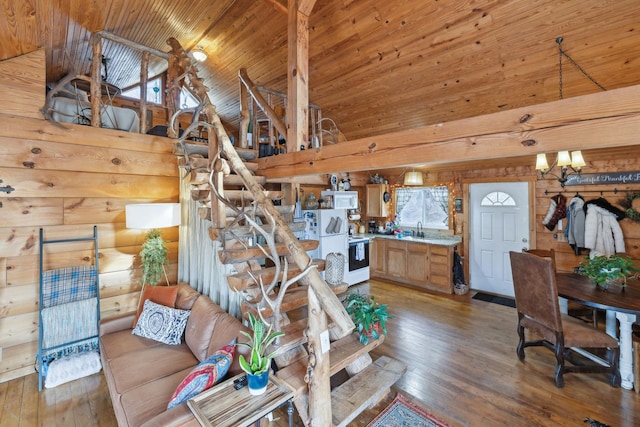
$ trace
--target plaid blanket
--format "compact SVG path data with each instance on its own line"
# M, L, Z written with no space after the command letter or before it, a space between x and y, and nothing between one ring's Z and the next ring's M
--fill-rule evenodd
M97 273L94 265L90 266L75 266L45 271L43 272L42 295L43 304L42 308L45 308L58 305L95 297L97 296Z

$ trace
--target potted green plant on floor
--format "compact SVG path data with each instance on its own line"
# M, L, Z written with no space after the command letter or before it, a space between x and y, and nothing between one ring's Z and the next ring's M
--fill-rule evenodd
M347 297L345 302L347 311L356 326L356 330L359 335L359 340L363 345L367 345L370 339L377 339L382 335L387 335L386 324L387 320L392 318L388 311L387 304L380 304L376 302L373 296L352 292Z
M248 360L242 355L239 356L239 362L241 367L247 374L247 379L249 390L252 395L258 395L263 394L266 390L268 382L268 377L271 361L278 351L277 349L270 353L267 353L270 345L274 343L277 338L285 334L279 331L272 331L271 327L265 331L265 325L262 320L249 313L249 326L252 330L252 334L242 331L240 332L249 339L249 342L237 344L246 346L251 349L250 355Z
M586 262L581 262L578 271L581 274L590 278L593 283L602 288L607 289L610 284L617 283L624 287L626 284L627 277L637 270L633 266L631 258L612 254L614 255L606 256L585 257Z

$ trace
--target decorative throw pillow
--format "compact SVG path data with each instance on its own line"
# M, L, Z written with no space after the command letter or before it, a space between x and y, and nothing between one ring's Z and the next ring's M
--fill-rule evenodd
M157 304L147 299L144 304L144 308L136 325L132 332L132 334L151 339L170 345L179 345L187 323L190 311L176 309Z
M235 349L235 338L227 345L218 350L206 360L198 364L185 378L178 386L171 398L167 408L170 409L182 403L208 389L217 383L226 375L233 360Z
M144 303L146 300L150 300L155 303L165 306L173 308L175 307L175 303L178 291L178 286L158 286L145 285L140 298L137 312L133 324L135 326L144 307Z

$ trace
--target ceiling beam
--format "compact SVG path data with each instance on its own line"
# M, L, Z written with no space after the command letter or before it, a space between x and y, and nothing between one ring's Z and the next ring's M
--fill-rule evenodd
M371 137L323 147L319 149L302 151L258 159L260 173L268 178L286 177L347 171L357 171L416 165L438 165L522 156L561 150L586 149L640 145L640 85L625 88L565 99L491 114Z

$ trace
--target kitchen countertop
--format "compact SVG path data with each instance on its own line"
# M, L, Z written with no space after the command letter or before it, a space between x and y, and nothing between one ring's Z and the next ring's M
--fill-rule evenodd
M420 238L412 236L404 236L400 239L394 235L365 233L366 234L354 234L353 237L362 237L372 239L378 239L398 240L410 242L429 244L444 246L455 246L461 242L461 238L457 236L444 236L446 235L435 236L432 234L428 235L424 238Z

